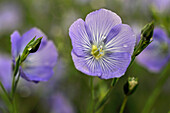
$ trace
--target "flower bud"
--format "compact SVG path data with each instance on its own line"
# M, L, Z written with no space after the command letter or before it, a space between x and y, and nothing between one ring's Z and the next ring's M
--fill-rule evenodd
M30 53L33 53L37 51L41 43L41 39L44 37L41 37L35 40L36 36L26 45L26 48L25 46L24 50L21 56L21 62L19 63L22 63L27 57Z
M41 41L43 37L41 37L36 40L28 44L27 48L28 48L29 53L33 53L37 51L41 43Z
M141 31L141 38L138 44L135 49L134 54L133 52L133 57L135 57L139 55L152 41L151 39L152 39L154 27L154 22L153 21L150 23L145 25Z
M150 42L151 39L153 34L154 26L154 22L153 21L150 23L145 25L141 31L141 39L147 42Z
M133 94L136 89L138 85L138 79L134 77L129 77L128 80L124 86L124 94L128 96L132 94Z

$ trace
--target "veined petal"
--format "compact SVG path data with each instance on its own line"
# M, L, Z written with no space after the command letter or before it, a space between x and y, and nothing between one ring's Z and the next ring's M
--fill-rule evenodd
M115 25L120 24L122 23L121 18L115 13L109 10L105 9L101 9L96 11L95 11L87 15L86 19L85 20L86 23L88 27L92 34L92 39L93 43L99 44L97 43L99 43L106 38L106 37L110 31Z
M34 67L43 66L54 67L56 65L57 61L58 54L55 46L53 42L52 41L48 41L46 45L44 45L44 48L40 50L35 53L29 55L25 61L23 63L24 69L27 68Z
M125 74L127 67L128 67L131 60L131 55L127 52L117 52L115 53L107 53L104 57L100 59L99 63L101 67L101 71L102 71L100 78L104 79L108 79L116 77L119 77Z
M18 31L14 31L11 36L12 52L11 50L12 54L13 60L15 63L15 59L18 55L20 50L20 39L21 37Z
M99 64L99 62L92 56L87 55L83 57L77 56L74 52L74 51L73 49L71 53L72 57L72 58L74 62L74 64L76 68L77 69L82 72L88 75L97 76L99 76L101 72Z
M75 53L80 56L83 56L91 50L91 45L89 37L89 33L87 31L88 27L87 29L85 23L82 19L79 19L73 23L69 29L69 34L72 41L72 45Z
M105 51L110 52L128 52L132 55L134 48L136 40L135 34L134 33L130 27L131 26L129 26L125 24L121 24L117 25L111 29L111 30L107 36L108 37L104 40L105 44Z

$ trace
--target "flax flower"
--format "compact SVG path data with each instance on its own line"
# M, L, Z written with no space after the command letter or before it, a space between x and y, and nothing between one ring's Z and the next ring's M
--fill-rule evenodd
M138 57L137 55L137 62L148 69L149 71L154 72L159 72L168 62L170 58L170 40L163 29L159 28L155 28L153 34L153 42L151 42L151 44L143 51L142 52Z
M85 20L79 19L74 22L69 29L69 35L71 39L73 48L71 53L74 64L77 69L82 72L88 75L95 76L97 76L103 79L108 79L121 76L125 73L128 66L131 60L131 56L133 52L135 44L136 39L134 33L131 28L131 27L125 24L122 24L121 18L118 15L111 11L106 9L102 9L95 11L88 14Z
M56 48L53 42L52 41L48 41L46 35L40 30L36 28L32 28L21 36L20 35L18 31L15 31L11 36L12 50L13 62L15 65L16 60L19 55L21 56L24 49L29 42L36 36L36 38L43 37L39 48L37 52L29 54L25 61L24 61L20 67L20 73L23 78L29 81L39 82L40 81L46 81L50 79L50 78L53 74L53 68L55 65L57 61L57 56L58 56Z

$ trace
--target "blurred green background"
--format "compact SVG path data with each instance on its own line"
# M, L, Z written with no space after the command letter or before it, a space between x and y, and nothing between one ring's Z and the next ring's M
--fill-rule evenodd
M71 56L71 41L68 34L68 30L71 24L79 18L85 19L86 15L93 11L101 8L105 8L111 10L119 15L122 19L123 23L128 24L132 27L136 34L136 35L140 33L140 29L147 23L153 20L153 15L150 9L151 4L146 1L148 0L80 0L0 0L0 54L6 54L10 56L11 47L10 40L10 36L14 30L18 30L22 34L31 28L36 27L42 30L47 36L51 40L53 40L58 50L59 55L59 59L64 67L60 69L53 75L58 77L55 83L56 83L51 92L63 92L63 93L73 108L75 113L86 113L87 111L91 96L90 95L89 79L90 77L78 71L74 66ZM141 112L147 100L155 87L156 84L160 77L160 73L156 73L156 74L149 72L146 68L141 66L135 62L132 66L127 72L125 76L121 77L115 88L112 91L111 96L109 101L103 109L103 113L118 113L124 96L123 91L123 86L126 81L128 76L133 76L138 77L139 81L139 85L136 91L133 95L129 97L124 113L137 113ZM36 84L30 83L37 88L36 94L31 91L31 94L27 94L29 92L26 90L18 90L17 99L17 105L20 113L50 113L50 108L48 103L43 99L50 96L52 94L47 93L48 85L52 79L48 82L40 83ZM168 78L162 90L161 94L154 105L153 113L167 113L170 109L170 78ZM96 77L95 80L95 94L96 96L106 91L111 81L112 80L101 80ZM7 15L3 14L4 10L8 13ZM161 15L169 15L169 12ZM39 85L44 87L42 88L37 87ZM157 22L157 26L161 23ZM23 96L26 92L26 96ZM36 89L34 88L29 90Z

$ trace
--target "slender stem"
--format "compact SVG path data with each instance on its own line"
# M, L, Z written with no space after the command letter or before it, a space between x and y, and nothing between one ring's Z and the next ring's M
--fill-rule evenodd
M11 91L12 89L11 94L12 99L13 97L14 92L15 80L15 76L13 74L12 83L12 87Z
M16 105L15 100L15 94L16 88L20 77L20 73L19 75L18 73L20 64L20 56L19 56L16 62L16 63L13 74L12 84L11 93L12 105L13 113L17 113ZM17 76L17 80L16 81L16 76ZM17 75L18 74L18 77Z
M112 90L112 87L110 87L106 94L102 99L102 100L97 103L95 107L95 111L96 113L99 109L100 111L100 108L104 107L104 106L107 102Z
M120 112L118 113L123 113L125 106L127 102L128 96L125 95L123 102L121 106Z
M16 62L16 63L13 74L12 84L11 95L11 96L13 100L15 89L15 78L18 73L20 64L21 64L20 61L20 56L19 56ZM18 74L18 76L19 76L19 75Z
M94 89L93 78L92 76L90 81L91 87L91 113L94 113Z
M146 103L142 112L143 113L150 113L156 100L160 94L161 92L161 90L164 84L169 76L168 69L169 71L170 62L167 67L166 65L166 67L161 74L161 78L160 79L156 85L156 86L150 97L148 98L147 103Z
M14 86L14 90L13 95L14 93L13 97L15 94L15 92L20 78L20 73L19 73L15 82Z
M10 102L11 100L11 99L6 90L0 80L0 85L4 93L8 99Z
M13 113L18 113L16 108L15 99L15 97L12 101L12 105Z

